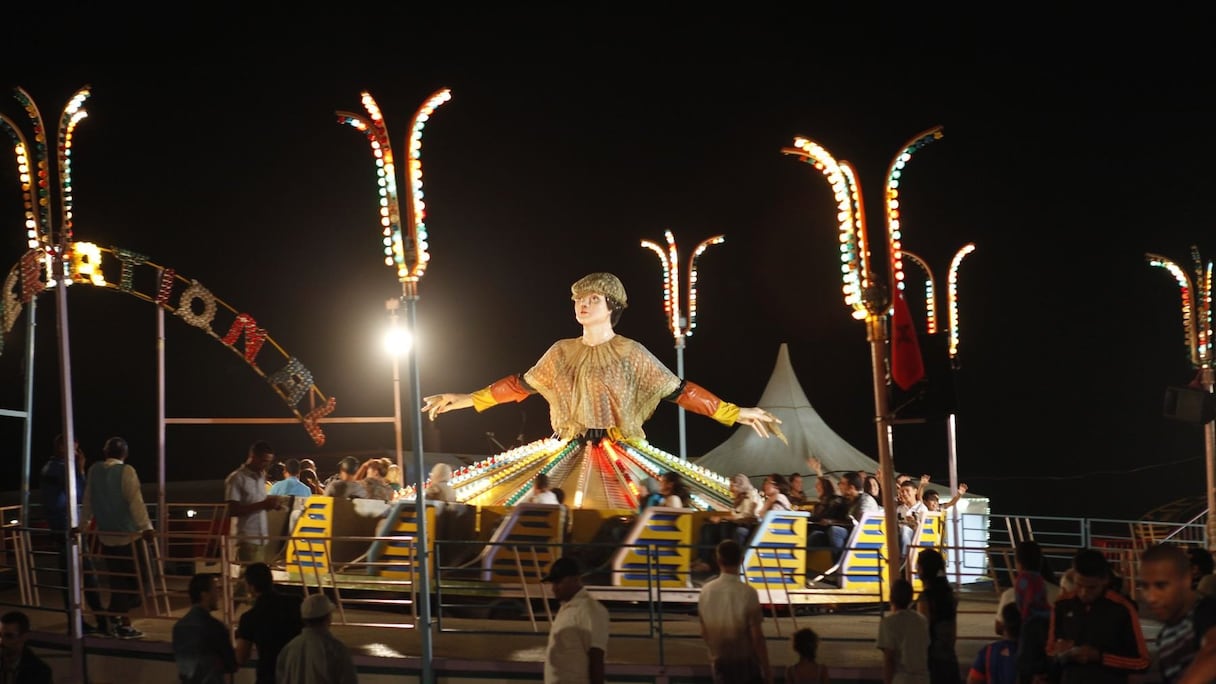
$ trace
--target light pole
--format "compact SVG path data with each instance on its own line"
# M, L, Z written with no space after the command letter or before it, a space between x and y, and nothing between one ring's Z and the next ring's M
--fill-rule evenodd
M15 121L0 113L0 124L12 141L24 203L27 253L22 260L23 292L28 293L29 316L27 322L27 361L24 411L13 412L24 419L21 503L23 528L29 526L29 488L33 412L36 294L45 287L55 286L57 335L60 366L60 387L62 431L65 454L67 528L64 532L62 553L66 555L68 603L68 626L72 637L71 667L74 678L80 679L85 671L85 657L82 640L80 553L80 513L76 492L77 468L75 442L67 289L71 281L68 247L73 241L73 220L72 149L75 127L88 115L83 105L90 96L90 86L85 86L75 92L64 107L58 123L54 150L57 169L53 167L47 126L37 105L27 91L20 87L14 88L14 95L26 114L34 132L32 145ZM55 196L52 185L56 179L58 183L58 230L54 222ZM39 279L39 269L44 269L48 281L43 286ZM161 487L160 514L164 522L163 486Z
M390 326L385 339L385 347L392 360L396 460L399 471L403 476L406 472L404 463L402 407L401 403L399 361L401 355L409 352L412 341L407 332L399 326L398 313L400 302L400 298L391 298L385 301L386 309L389 314Z
M338 110L339 123L351 126L365 133L371 145L377 168L381 231L386 265L394 267L402 287L402 299L405 303L405 331L416 341L418 285L430 259L422 189L421 140L423 129L435 109L451 99L450 91L445 88L433 92L412 117L405 148L408 160L408 170L405 176L408 198L405 208L405 231L402 230L396 171L390 141L381 111L370 93L363 91L361 101L368 117ZM424 684L432 684L434 680L432 661L433 641L431 613L428 535L425 499L425 464L422 435L421 394L417 358L417 344L411 344L407 354L407 371L409 375L412 437L416 475L414 487L416 505L417 551L415 556L420 586L418 590L421 646L421 664L420 681Z
M698 277L697 262L702 253L710 246L723 243L725 239L724 235L717 235L700 242L690 257L687 280L688 300L687 316L681 315L679 276L679 254L672 232L668 230L664 232L667 245L666 251L658 244L649 240L641 240L641 246L652 250L658 257L663 269L664 307L669 327L674 337L677 356L677 377L684 379L684 367L683 354L687 337L691 336L696 324L697 293L696 286ZM686 427L685 411L681 406L678 410L679 452L681 459L687 460Z
M855 169L845 160L838 161L821 145L806 138L795 138L794 148L783 148L781 153L799 158L819 170L830 184L836 201L844 300L853 310L853 318L866 321L867 339L870 344L876 427L887 547L887 579L889 587L900 577L901 555L894 489L894 471L891 450L891 416L886 382L887 366L888 319L892 309L890 289L901 289L903 281L899 189L903 172L913 153L942 136L941 127L934 127L911 138L894 157L888 170L886 201L889 285L877 282L870 264L870 248L861 189Z
M957 369L957 356L960 340L957 296L958 272L962 260L976 249L975 243L968 243L958 250L952 258L948 274L947 301L947 315L948 353L952 372ZM925 274L926 330L929 335L938 333L937 318L936 289L933 274L926 261L906 249L902 254L922 269ZM948 477L952 496L958 492L957 445L957 424L955 407L951 405L947 417L948 463ZM955 505L951 510L952 546L960 547L959 527L959 509ZM961 581L962 552L960 548L955 563L955 584Z
M1213 273L1213 261L1208 261L1206 265L1201 260L1197 247L1192 246L1191 253L1194 270L1194 278L1176 263L1163 256L1146 252L1146 259L1150 265L1166 269L1175 279L1180 289L1182 314L1186 341L1192 366L1199 370L1199 379L1205 393L1212 394L1216 385L1216 367L1213 354L1212 283ZM1207 519L1207 538L1210 547L1216 539L1216 444L1216 422L1208 419L1204 424Z

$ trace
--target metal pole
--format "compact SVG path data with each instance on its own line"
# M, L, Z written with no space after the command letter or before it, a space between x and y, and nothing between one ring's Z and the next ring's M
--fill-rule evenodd
M70 337L68 321L67 282L67 267L65 261L66 244L61 243L57 252L51 258L56 258L58 282L56 286L57 326L60 360L62 431L64 438L69 531L65 551L68 555L69 623L72 636L72 672L74 681L84 681L85 659L82 636L81 591L79 535L80 520L76 491L76 474L77 470L72 395L72 375L70 359Z
M28 307L26 346L26 377L24 403L23 448L21 498L22 509L21 526L28 526L30 519L29 511L30 499L29 483L31 474L32 444L32 426L34 403L34 386L36 330L36 297L31 297Z
M686 414L684 408L678 407L679 455L682 460L687 460L686 421ZM685 377L684 362L685 337L682 334L675 337L675 347L677 354L677 375L682 381Z
M158 521L161 537L161 549L167 549L167 537L168 521L167 514L166 483L166 382L164 308L156 305L156 321L157 387L157 420L158 424L157 437L158 481Z
M957 439L956 414L952 411L947 418L948 456L948 471L951 495L957 494L959 485L957 470ZM959 534L959 516L957 502L950 510L951 521L952 525L950 541L946 549L948 557L954 561L955 586L961 585L961 567L963 556Z
M1207 534L1209 549L1216 540L1216 486L1216 421L1208 421L1204 426L1207 503L1208 514L1207 521ZM1201 370L1201 380L1204 390L1210 394L1214 391L1216 384L1216 370L1208 362Z
M883 475L880 485L888 552L887 567L887 586L893 586L895 580L899 578L901 562L900 538L894 493L894 471L891 450L891 419L888 403L888 392L885 380L886 344L888 339L886 308L885 304L875 307L867 303L871 311L867 318L867 336L871 346L871 353L875 407L875 423L879 457L879 467ZM885 313L872 313L879 308Z
M395 443L396 451L396 460L402 480L404 481L406 470L404 465L402 410L400 393L399 354L398 348L390 350L392 358L392 369L394 408ZM398 324L398 317L397 313L400 301L394 298L385 301L390 317L390 326L395 330ZM421 474L419 474L419 482L423 481Z
M424 484L425 478L425 465L422 434L421 394L417 359L416 310L417 299L416 282L403 283L406 317L406 328L414 341L407 354L407 370L409 377L411 404L412 439L417 477L415 488L418 537L418 549L417 557L421 587L418 592L420 604L420 631L422 668L419 684L433 684L434 678L432 663L432 642L428 537Z

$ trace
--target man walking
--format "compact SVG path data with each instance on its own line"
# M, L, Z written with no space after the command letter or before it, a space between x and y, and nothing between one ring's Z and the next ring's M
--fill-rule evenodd
M266 563L254 563L246 567L244 578L248 593L254 598L253 606L241 615L236 632L236 656L238 664L243 665L248 662L255 647L257 655L257 684L274 684L276 663L278 656L287 643L300 634L302 628L300 599L279 593L274 588L272 572Z
M141 536L149 542L153 537L153 529L143 497L138 476L134 468L125 463L129 450L127 442L120 437L110 437L102 448L105 460L90 467L84 494L82 520L87 524L91 520L95 525L109 572L110 598L108 607L110 616L98 618L99 631L124 639L141 638L144 634L131 626L127 614L131 608L142 604L138 574L142 564L137 562L137 552L134 542Z
M218 608L221 591L215 575L210 573L198 573L192 577L188 589L192 606L185 615L174 624L172 632L172 645L180 681L192 684L223 684L229 681L227 675L234 673L239 669L227 627L211 614Z
M225 481L225 497L228 503L228 514L235 519L234 534L237 540L237 558L240 563L268 562L269 537L267 511L280 508L280 497L267 495L266 472L274 458L274 452L268 442L260 440L254 442L249 448L246 460L242 466L228 475Z
M550 628L544 667L544 684L605 684L604 662L608 637L609 621L607 609L586 590L582 583L579 565L573 558L563 557L554 562L542 580L552 584L553 595L562 603Z
M301 605L300 614L303 624L302 632L288 643L278 655L275 672L278 684L324 683L329 684L356 684L357 676L349 648L333 635L330 628L334 606L323 593L314 593L305 598Z
M720 575L702 587L698 602L702 636L708 646L714 681L720 684L749 684L762 682L772 684L773 680L762 623L763 617L757 590L742 581L739 570L742 560L742 548L736 540L728 539L718 543L715 553Z

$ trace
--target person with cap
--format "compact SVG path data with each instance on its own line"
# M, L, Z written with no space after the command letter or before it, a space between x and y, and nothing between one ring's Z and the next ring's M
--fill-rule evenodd
M276 681L280 684L352 684L358 680L350 649L331 633L330 627L335 606L323 593L318 592L310 595L302 601L300 611L303 627L301 633L286 644L278 656L276 663Z
M154 533L136 469L125 462L130 451L127 443L122 437L111 437L105 443L102 450L105 460L89 467L82 505L81 520L85 527L91 522L95 527L107 570L110 591L108 616L98 616L98 630L122 639L142 638L143 633L131 626L127 613L142 603L137 574L142 563L137 564L137 552L134 542L142 537L146 541L152 540Z
M579 563L571 557L562 557L555 561L541 581L552 584L552 593L562 603L551 625L545 656L544 684L603 684L605 680L605 659L609 628L608 610L586 590L582 583Z
M614 328L627 304L626 292L619 278L609 273L592 273L574 283L571 288L575 319L583 328L581 337L558 340L531 369L522 374L511 375L471 394L446 393L427 396L421 409L432 420L444 412L472 407L479 412L503 402L517 402L539 392L550 405L550 421L556 437L563 439L608 437L614 440L644 439L642 423L653 414L660 400L670 401L689 411L710 417L724 425L749 424L762 438L772 433L786 441L778 426L781 421L768 411L758 408L743 408L721 399L695 383L680 379L640 343L615 333Z
M339 498L367 498L367 492L362 482L356 478L361 464L355 456L345 456L339 463L339 471L327 481L324 488L324 495Z

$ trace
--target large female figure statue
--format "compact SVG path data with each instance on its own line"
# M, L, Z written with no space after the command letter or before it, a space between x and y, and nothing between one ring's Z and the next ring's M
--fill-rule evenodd
M661 399L671 401L689 411L707 416L729 427L739 422L751 427L764 438L771 432L784 441L777 417L759 408L743 408L722 400L697 384L678 378L640 343L615 333L614 328L627 304L626 292L618 277L608 273L592 273L572 285L575 318L583 327L582 337L558 340L529 371L504 378L470 394L445 393L425 397L422 409L433 421L438 415L453 410L472 407L479 411L507 401L517 402L537 392L549 403L554 436L561 439L609 437L614 440L643 439L642 423L652 415Z

